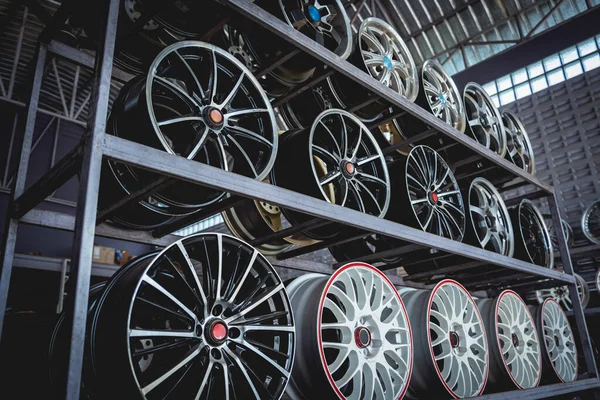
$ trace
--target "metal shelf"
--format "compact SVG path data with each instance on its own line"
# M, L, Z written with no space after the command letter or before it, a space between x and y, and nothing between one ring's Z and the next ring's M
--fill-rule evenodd
M24 254L15 254L13 267L46 271L57 272L61 272L65 259L60 258L40 256ZM92 276L110 278L121 266L107 264L93 263L92 266ZM66 261L70 264L70 260Z
M514 400L530 400L547 398L593 389L598 389L600 386L600 381L595 378L588 378L569 383L563 383L546 385L531 389L519 390L492 394L475 397L472 399L487 400L503 400L507 399Z

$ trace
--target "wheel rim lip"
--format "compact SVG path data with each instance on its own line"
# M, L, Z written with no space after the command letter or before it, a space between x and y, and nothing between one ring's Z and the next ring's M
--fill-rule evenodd
M421 77L423 83L425 80L425 70L430 69L441 75L444 79L446 84L450 87L450 91L454 94L456 100L453 104L457 107L458 119L456 122L456 128L459 132L464 133L467 124L466 121L466 114L464 104L462 100L462 97L453 79L448 75L439 61L435 59L428 59L423 63ZM428 104L431 106L428 95L426 96Z
M261 85L252 72L245 67L239 60L224 50L218 47L205 42L188 40L175 43L167 47L156 56L149 68L146 79L145 91L147 112L150 117L153 128L156 135L167 153L175 155L173 151L166 140L162 131L158 126L158 122L154 110L152 98L152 91L154 79L158 67L171 52L188 47L194 47L203 49L207 51L217 53L231 62L240 70L245 74L245 78L250 80L255 88L269 114L269 119L273 128L273 134L272 143L273 147L268 161L261 172L253 179L261 181L265 179L274 165L277 153L278 141L277 123L274 111L268 98ZM219 146L222 159L224 162L224 170L228 170L227 158L222 146Z
M596 289L599 294L600 294L600 268L599 268L596 273L596 280L595 278L596 284Z
M590 232L589 225L589 221L591 214L594 209L600 208L600 199L588 205L581 217L581 224L582 230L587 239L592 243L600 245L600 237L596 237Z
M466 103L466 95L470 92L479 92L483 96L485 101L489 104L486 104L495 115L497 122L499 126L498 133L499 139L502 143L500 144L501 150L500 152L496 151L494 152L503 157L506 155L507 149L507 143L506 136L502 122L502 118L500 113L498 109L493 102L493 101L484 88L480 85L474 82L468 82L463 91L463 97L465 105ZM474 135L476 141L482 145L476 138L477 135L472 131L470 126L468 127L473 137ZM466 106L465 108L465 114L466 112ZM465 125L469 125L468 123Z
M578 283L578 293L580 298L580 302L582 306L582 308L586 308L589 302L589 298L590 294L589 292L589 288L586 281L585 280L581 275L574 273L573 275L576 279ZM580 293L579 288L581 288L581 292Z
M345 400L346 398L337 386L329 369L324 351L322 335L322 317L325 300L330 288L333 284L338 276L345 271L351 268L366 268L382 278L384 282L388 284L397 298L404 318L409 335L410 358L408 361L409 368L404 382L404 386L401 392L397 398L399 400L403 398L408 388L412 374L414 359L413 337L412 330L406 309L400 295L393 284L386 275L385 275L378 269L369 264L361 262L351 262L337 269L328 280L322 293L319 303L319 309L317 315L317 328L316 332L321 364L328 380L332 388L340 400Z
M464 237L466 229L466 213L464 201L457 182L455 177L449 166L440 154L430 147L425 145L417 145L419 146L414 146L408 154L406 163L408 171L408 162L412 160L417 163L416 157L412 153L422 148L424 152L431 151L442 165L444 165L448 171L448 175L447 179L450 178L455 189L460 191L457 195L460 199L464 216L462 226L460 238L455 239L451 239L461 242ZM415 208L411 204L410 208L422 231L427 232L417 215ZM408 181L408 173L406 170L404 178L407 194L410 193ZM453 202L452 204L456 206Z
M520 389L525 389L522 385L518 383L509 368L507 361L502 353L502 348L499 335L497 334L499 329L498 323L500 302L503 297L510 294L515 296L522 305L526 312L532 325L536 340L538 343L538 348L540 345L540 341L535 321L529 309L521 297L515 292L513 290L507 289L500 294L496 300L495 309L495 330L497 338L498 347L500 350L500 355L507 373L515 385ZM541 380L542 372L542 353L540 349L538 352L538 374L536 382L531 388L538 387Z
M428 345L432 361L439 378L444 387L451 396L456 399L460 398L449 386L447 382L443 378L442 374L436 361L432 343L430 322L432 305L436 293L441 287L447 284L457 285L466 295L474 308L479 320L479 323L481 327L486 347L485 358L485 367L483 383L479 391L475 396L478 396L482 394L486 387L489 374L489 344L482 317L478 308L469 291L457 281L450 279L444 279L437 284L432 290L429 296L427 311L427 335Z
M475 222L471 216L470 205L470 195L475 185L480 185L491 192L495 196L499 206L499 211L501 211L506 222L506 229L507 229L509 238L508 243L508 251L505 255L508 257L512 257L514 253L514 232L511 219L505 204L501 196L493 184L484 178L480 177L476 177L471 183L469 187L468 199L469 213L469 218L471 221L471 225L476 235L479 244L481 245L481 241L479 239L475 225Z
M154 254L154 259L145 266L142 276L146 275L160 257L179 243L183 246L185 241L202 236L221 236L245 245L257 252L256 259L261 258L271 269L278 276L272 264L257 250L244 241L233 236L222 233L210 232L212 233L199 233L185 237L174 242L170 245L166 247L161 251ZM129 367L134 380L135 384L143 398L148 398L142 392L140 382L133 366L134 364L132 357L130 337L128 332L133 310L134 303L136 299L143 281L142 279L139 279L133 292L132 299L129 303L129 308L127 318L127 328L125 331L125 337L127 344ZM291 380L291 370L294 364L296 344L296 335L295 331L290 341L291 354L289 364L290 374L286 380L284 388L281 392L281 397L285 391ZM281 289L289 307L289 312L295 329L295 322L289 296L285 288Z
M544 310L551 301L557 306L566 322L568 328L571 336L573 340L575 355L574 359L575 361L575 370L573 382L577 379L578 373L578 361L577 352L572 329L567 316L563 309L557 301L552 298L548 298L543 302L541 306L542 310L541 315L541 322L542 330L545 325L544 320ZM562 383L566 383L563 376L560 375L556 367L552 361L550 361L553 370ZM551 356L548 350L545 340L544 341L544 349L549 360L551 360Z
M377 216L381 218L387 213L391 199L391 185L386 160L377 142L368 128L353 114L344 110L332 108L321 112L315 119L311 127L309 137L309 144L308 159L315 181L324 200L331 203L331 200L323 187L320 183L318 172L315 166L313 147L315 132L323 118L331 114L338 114L342 119L345 117L354 121L362 131L363 135L367 137L378 157L382 167L384 177L382 177L386 184L385 202L381 208L381 213ZM345 203L341 205L345 208ZM366 140L363 138L363 142Z
M546 225L543 217L540 211L531 201L527 199L523 199L520 203L518 207L519 217L523 209L526 209L533 213L536 220L542 233L543 239L545 245L546 255L548 259L547 262L548 265L543 266L547 268L552 269L554 268L554 252L549 231ZM530 251L528 246L524 245L525 249L531 261L533 262ZM521 238L525 244L525 238L522 229L519 229ZM519 228L521 228L520 218L519 220Z
M524 170L534 176L536 172L535 157L532 146L530 141L529 136L522 122L514 113L507 109L506 109L501 112L502 121L505 117L509 119L515 124L517 128L522 134L523 139L527 147L526 151L530 160L529 164L529 168L523 168ZM507 132L509 131L507 127L502 123ZM508 133L507 136L507 148L508 146Z
M358 50L362 52L361 43L361 38L366 28L371 25L376 26L385 31L396 43L399 47L403 56L409 64L406 65L407 69L412 69L411 78L413 82L412 89L402 96L406 98L411 102L415 101L418 95L419 88L418 87L418 74L414 60L409 50L404 41L397 31L388 23L376 17L369 17L362 21L357 34ZM369 69L366 65L364 57L361 52L361 60L363 61L363 65L369 72Z

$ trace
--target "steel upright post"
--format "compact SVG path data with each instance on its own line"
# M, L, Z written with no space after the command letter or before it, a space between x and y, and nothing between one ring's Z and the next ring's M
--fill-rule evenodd
M80 393L89 291L92 265L92 255L96 221L100 175L103 153L103 143L105 134L115 42L117 31L117 22L120 0L110 0L107 4L106 25L97 49L94 74L94 83L85 140L76 215L71 274L68 293L73 294L67 305L67 312L73 316L66 387L66 400L79 400Z
M34 73L32 77L30 94L27 109L26 120L23 134L21 137L22 142L19 155L19 162L16 177L13 182L11 193L11 202L18 197L24 192L29 164L29 160L31 151L40 94L44 73L44 69L48 48L44 45L38 45L37 58ZM2 270L0 276L0 338L1 340L4 319L11 277L19 221L11 215L10 209L12 208L8 207L4 237L2 257Z

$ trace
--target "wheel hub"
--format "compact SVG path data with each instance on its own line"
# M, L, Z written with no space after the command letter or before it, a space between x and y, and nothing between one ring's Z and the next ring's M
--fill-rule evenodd
M439 100L442 105L445 105L447 100L446 99L444 95L442 94L439 95Z
M460 337L458 333L454 331L451 331L449 334L449 338L451 346L454 349L459 347L460 341Z
M369 329L363 326L356 328L355 332L354 333L355 342L357 346L358 347L362 349L366 348L370 346L372 342L372 338L371 333Z
M216 346L220 345L224 343L228 335L228 329L224 321L219 319L215 319L208 324L208 329L206 329L206 338L209 343Z
M387 56L384 56L383 59L383 63L384 67L390 70L393 68L393 64L391 59Z
M434 205L437 204L439 200L439 196L435 192L431 192L429 195L429 200L433 206Z
M307 9L307 13L309 18L312 22L319 22L321 19L321 15L318 9L313 5L309 5Z
M519 345L519 339L516 333L512 333L511 337L513 345L516 349Z
M344 174L347 178L351 178L355 175L356 171L356 168L354 164L350 161L342 161L342 163L341 168Z
M205 118L209 125L213 128L220 128L223 126L224 122L224 117L222 111L214 107L208 107L205 112Z

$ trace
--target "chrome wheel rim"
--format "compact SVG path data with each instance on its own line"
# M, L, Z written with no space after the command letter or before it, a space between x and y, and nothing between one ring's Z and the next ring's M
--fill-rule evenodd
M552 299L558 303L563 308L567 310L572 310L573 306L568 285L538 290L535 292L536 298L539 304L543 304L545 300ZM574 274L576 279L577 291L583 308L586 308L589 302L590 297L589 288L583 278L578 274Z
M550 217L551 216L547 216L546 223L550 236L553 248L555 252L559 252L557 232ZM566 220L561 219L561 223L566 244L568 248L572 247L573 243L573 230Z
M520 120L511 112L507 110L503 110L502 115L502 120L506 136L507 146L507 157L518 167L533 175L535 174L535 161L533 149L526 131Z
M584 234L590 242L600 245L600 201L596 201L587 207L584 212L582 216L581 223L582 230Z
M519 389L535 388L540 383L542 363L539 338L533 319L525 303L515 292L507 290L500 295L496 304L496 328L498 344L502 357L503 363L511 379Z
M146 267L137 284L129 308L127 336L130 366L140 393L144 398L173 390L187 379L190 396L197 398L235 398L235 393L247 393L250 398L279 398L285 390L293 362L295 343L295 330L289 301L283 284L268 261L254 249L240 240L221 234L200 234L183 239L166 248ZM150 353L153 357L144 369L139 366L140 358ZM147 314L148 306L153 313ZM149 347L143 345L150 341Z
M422 67L421 76L425 97L434 116L450 125L461 132L464 132L466 125L466 117L463 102L460 93L451 77L445 71L440 63L436 60L426 60Z
M512 225L508 211L500 195L492 184L488 181L482 178L477 178L470 184L469 195L469 210L473 229L474 229L478 242L482 248L511 257L514 251L514 237Z
M413 103L418 96L418 75L415 63L406 45L398 33L387 23L377 18L367 18L361 24L358 35L358 42L363 62L370 75L386 86L405 97Z
M553 268L554 264L554 253L549 231L539 210L531 201L524 199L519 206L519 227L524 246L530 260L534 264L549 268Z
M465 106L467 122L469 126L469 131L472 137L482 145L503 157L505 156L507 149L506 135L504 129L501 116L493 101L481 86L472 82L466 85L463 94Z
M368 129L358 118L348 112L341 110L332 109L325 111L318 116L312 126L309 139L309 159L313 174L323 198L330 202L380 217L384 216L389 206L391 190L386 161L377 143Z
M455 240L461 241L464 235L465 227L465 211L461 193L457 182L449 167L445 161L439 154L429 147L420 145L413 148L409 153L406 164L406 186L413 212L422 230Z
M599 294L600 294L600 268L599 268L596 273L595 277L596 289Z
M576 348L572 331L566 315L558 303L552 299L547 299L542 305L542 329L544 340L546 353L557 376L563 382L569 382L573 381L577 378L578 364Z
M146 102L151 121L159 140L167 152L180 155L190 159L196 159L206 152L209 144L216 148L225 165L233 163L229 168L238 173L260 180L265 178L274 164L277 150L278 134L275 115L268 99L257 80L244 65L224 50L202 42L187 41L174 44L159 54L150 68L146 82ZM177 109L160 105L160 98L166 98L179 105ZM181 139L185 134L186 140Z
M437 372L447 391L455 398L473 397L482 393L486 384L489 366L488 357L488 344L482 319L477 307L467 290L455 281L445 280L436 285L430 296L428 311L428 337L431 354Z

